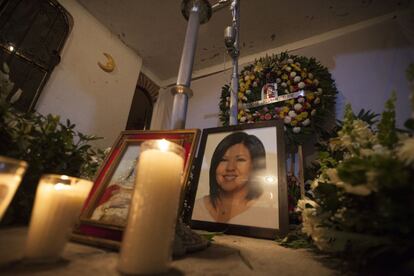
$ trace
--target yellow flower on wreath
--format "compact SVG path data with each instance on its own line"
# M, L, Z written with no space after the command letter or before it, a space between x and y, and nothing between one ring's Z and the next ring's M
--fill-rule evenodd
M241 117L243 117L245 113L244 110L240 110L238 113L238 118L240 121Z
M305 120L308 116L308 112L304 111L305 112L301 112L297 117L301 118L298 120L302 121Z
M308 101L312 101L315 97L315 96L313 92L310 92L306 94L306 97Z
M239 88L240 93L241 92L245 92L246 88L244 84L241 84Z
M263 65L259 62L255 65L254 70L254 72L258 72L259 73L263 71Z
M300 72L301 70L301 68L295 64L293 63L289 65L295 69L295 70Z

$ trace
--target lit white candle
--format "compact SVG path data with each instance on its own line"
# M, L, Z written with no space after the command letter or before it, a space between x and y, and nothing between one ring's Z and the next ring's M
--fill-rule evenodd
M31 218L25 252L25 258L32 259L46 259L51 260L59 258L67 241L72 228L79 214L83 204L92 186L92 182L87 180L61 175L45 175L41 178L37 189L36 196Z
M141 144L141 152L137 166L137 173L133 197L129 212L127 226L123 238L118 268L121 272L129 274L149 274L165 272L171 259L172 248L182 183L182 174L184 166L183 147L164 140L152 140Z
M27 166L26 162L4 157L0 156L0 222L2 218L16 191L21 181L23 175L26 170Z

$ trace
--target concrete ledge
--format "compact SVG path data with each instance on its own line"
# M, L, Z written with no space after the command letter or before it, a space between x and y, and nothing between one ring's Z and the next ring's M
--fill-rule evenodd
M203 251L188 255L172 262L172 268L167 275L319 275L333 275L338 273L328 268L318 261L318 257L305 250L293 250L282 247L273 241L226 235L221 235L215 237L210 247ZM37 265L24 264L18 261L22 258L27 232L27 228L0 229L0 275L116 275L120 275L116 269L118 258L118 253L71 242L67 244L61 260L57 263Z

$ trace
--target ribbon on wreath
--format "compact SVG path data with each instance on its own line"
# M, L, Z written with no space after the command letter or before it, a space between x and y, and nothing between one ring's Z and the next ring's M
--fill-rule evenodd
M300 97L301 96L305 96L305 91L303 90L299 90L299 91L292 93L287 94L278 96L277 97L265 99L249 103L246 103L241 106L245 109L261 106L273 103L284 101Z

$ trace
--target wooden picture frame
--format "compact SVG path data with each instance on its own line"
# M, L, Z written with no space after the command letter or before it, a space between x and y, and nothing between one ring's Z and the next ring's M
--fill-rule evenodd
M197 158L194 192L190 203L193 207L191 217L191 227L196 229L270 239L285 235L288 231L288 209L287 186L285 163L285 152L283 123L278 121L271 121L252 124L204 129L203 131Z
M185 149L185 165L183 177L183 183L187 184L198 141L200 134L200 130L196 129L190 129L186 130L152 131L131 130L129 131L124 131L120 134L100 168L96 176L91 192L86 200L78 222L72 234L72 240L99 246L115 249L119 248L122 237L123 231L126 225L129 206L135 181L135 170L140 150L140 144L146 140L163 139L179 144Z

